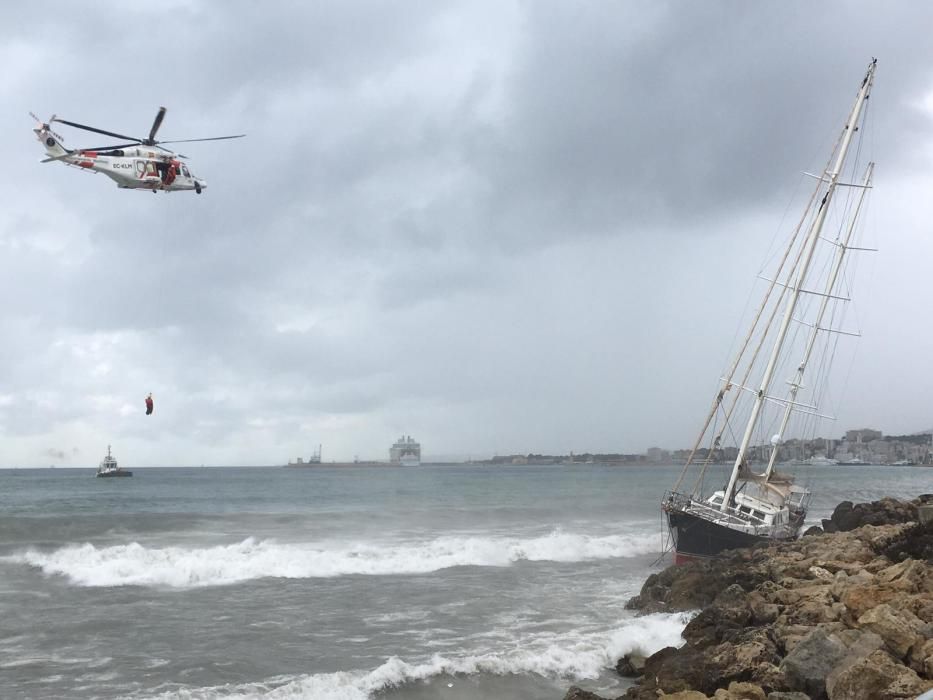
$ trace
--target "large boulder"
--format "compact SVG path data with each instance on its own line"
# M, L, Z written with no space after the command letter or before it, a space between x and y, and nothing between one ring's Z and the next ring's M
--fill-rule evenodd
M918 644L911 650L908 659L909 665L919 674L928 679L933 679L933 638L929 638Z
M922 641L922 631L925 624L908 610L896 610L889 605L885 603L871 609L858 618L859 627L875 633L883 639L889 651L898 659L904 659L911 648L917 643Z
M933 564L933 521L911 525L896 536L883 548L882 552L885 556L893 561L900 561L904 559L911 558L924 561L928 564Z
M744 590L737 584L733 584L720 593L713 604L703 610L688 623L682 634L683 638L694 647L702 648L720 643L729 633L745 629L753 616L747 604Z
M766 695L762 688L752 683L738 682L731 682L727 689L718 689L713 696L713 700L766 700Z
M821 627L817 627L797 643L781 664L790 689L806 692L813 697L821 697L826 691L825 682L827 676L838 663L846 656L847 650L842 641L835 634L829 634Z
M933 687L933 681L923 680L912 669L897 663L886 651L878 650L851 665L840 673L827 680L827 693L830 700L900 700L908 698L913 699Z
M856 620L869 610L881 604L890 602L897 597L898 592L890 586L886 586L871 583L859 585L850 585L841 596L841 601L846 608L851 619Z
M645 665L645 657L635 652L625 655L619 659L616 665L616 671L621 677L634 678L642 675Z
M824 530L828 532L845 532L854 530L865 525L873 525L877 526L917 521L917 507L915 503L899 501L891 498L884 498L870 503L854 504L850 501L844 501L837 505L830 519L823 521Z
M646 679L658 689L666 693L672 693L683 690L696 690L706 693L714 692L718 686L719 669L713 666L702 652L688 645L680 648L668 647L659 651L646 659L644 673Z

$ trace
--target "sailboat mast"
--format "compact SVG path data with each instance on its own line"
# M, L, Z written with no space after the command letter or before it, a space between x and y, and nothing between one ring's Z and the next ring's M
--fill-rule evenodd
M859 213L867 190L871 185L871 180L874 167L874 162L868 164L863 181L861 194L843 240L836 243L838 249L830 275L826 282L824 292L817 315L807 341L802 360L798 366L789 394L789 399L785 409L778 435L783 435L789 421L797 394L802 385L803 376L819 333L828 330L821 327L822 322L831 299L831 295L843 265L846 253L849 248L849 243L854 233ZM769 460L768 466L764 474L767 479L773 471L778 451L777 445L775 445Z
M802 289L806 280L817 243L853 136L857 128L864 103L870 93L877 61L873 59L864 78L844 129L837 157L831 171L826 173L828 187L805 241L805 254L797 277L786 305L784 315L767 365L760 384L738 452L720 510L725 513L730 503L740 469L746 458L750 442L764 402Z

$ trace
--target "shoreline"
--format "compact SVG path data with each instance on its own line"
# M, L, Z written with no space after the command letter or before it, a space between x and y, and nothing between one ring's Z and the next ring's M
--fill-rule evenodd
M640 613L700 611L684 628L682 646L665 648L645 658L633 653L619 659L615 668L622 677L637 679L619 700L825 700L877 700L914 699L933 688L933 495L924 495L907 502L888 498L866 504L840 503L822 527L812 526L795 542L762 545L733 551L721 559L670 567L650 575L627 607ZM608 700L596 694L571 686L564 700Z

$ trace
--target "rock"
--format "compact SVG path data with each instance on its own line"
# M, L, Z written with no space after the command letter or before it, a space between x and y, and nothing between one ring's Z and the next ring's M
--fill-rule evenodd
M820 697L825 691L825 679L835 665L846 656L846 648L837 636L826 633L824 629L818 627L802 639L784 659L781 666L791 690L803 691L815 697Z
M911 503L898 501L890 498L885 498L878 501L853 505L851 501L842 501L834 510L830 520L835 525L836 531L845 532L854 530L865 525L873 525L877 526L917 521L917 506Z
M908 657L908 662L911 668L919 674L929 679L933 679L933 639L927 638L923 642L919 643L912 648Z
M830 591L835 600L839 601L850 584L850 578L846 571L840 570L835 573L833 583L831 584Z
M783 617L783 623L814 625L823 622L830 622L839 619L839 614L833 606L832 586L828 585L821 585L817 586L810 586L787 592L792 595L794 604L786 606ZM831 582L833 576L827 573Z
M728 689L718 689L713 696L714 700L766 700L765 692L758 686L751 683L743 682L733 682L729 684Z
M923 590L933 593L933 576L930 575L929 566L923 562L915 559L908 559L879 571L876 578L882 584L886 584L895 589L913 593Z
M720 643L728 633L737 630L744 630L753 615L741 598L740 603L732 607L719 603L717 597L717 602L703 610L688 623L682 634L683 638L696 648L702 648ZM724 598L727 604L736 596L735 590L742 591L741 587L734 585L725 590L733 592Z
M871 631L854 629L849 629L837 634L846 646L847 650L846 656L840 664L840 666L845 665L847 661L853 661L864 657L879 649L883 649L885 645L884 640L877 634Z
M616 665L616 671L620 676L632 678L642 675L645 665L645 659L642 655L635 653L625 655L619 659Z
M762 625L774 622L782 612L783 606L771 603L766 603L760 600L751 602L749 609L751 614L751 622L756 625Z
M847 609L849 614L853 619L857 619L866 612L880 604L891 601L896 596L896 591L888 587L884 587L874 584L849 586L842 596L841 601Z
M703 692L714 692L717 687L718 669L713 666L702 652L688 645L680 648L668 647L663 649L646 659L644 674L657 689L667 693L673 693L683 690L697 690Z
M762 663L753 669L749 677L749 680L767 691L785 690L788 687L786 677L784 673L778 666L773 663ZM780 663L780 659L776 659L776 663Z
M819 580L825 581L829 583L833 582L834 578L833 574L824 568L819 566L811 566L808 570L812 577Z
M933 684L933 564L933 529L916 523L917 508L927 502L920 499L907 503L885 499L869 504L839 504L824 532L789 542L726 552L721 558L681 567L670 567L651 576L627 607L650 612L700 609L683 631L684 647L663 649L645 660L643 669L637 668L635 655L619 659L618 672L641 677L624 694L629 700L709 700L886 700L914 698ZM595 700L588 694L569 700Z
M826 683L827 688L833 687L838 679L847 669L875 652L884 648L884 640L878 635L870 631L858 630L846 630L846 632L839 635L847 646L847 651L846 655L827 676Z
M701 565L691 571L686 571L684 575L677 577L672 581L667 602L671 611L680 611L701 608L710 604L718 593L720 589L715 576L711 576L707 568Z
M784 683L783 675L776 669L781 660L777 652L776 644L772 641L766 629L753 629L745 631L734 641L721 644L708 650L705 655L706 662L718 671L718 684L720 688L733 681L762 680L769 671L774 671L773 676L780 676L780 684ZM774 681L768 677L769 684Z
M851 501L843 501L837 505L832 514L830 520L835 527L835 531L840 531L842 532L855 529L857 520L856 516L852 513L854 505Z
M814 525L810 527L803 533L803 537L816 536L824 534L824 530L819 526Z
M579 687L572 686L565 695L563 700L607 700L604 698L594 693L580 689Z
M888 649L899 659L903 659L912 646L921 640L921 630L924 623L907 610L896 610L887 604L881 604L868 611L858 618L858 625L875 633L883 639Z
M933 563L933 520L923 524L916 524L907 528L893 538L879 551L892 561L900 561L906 558L911 558L924 561L928 564Z
M933 681L924 681L910 668L896 663L888 653L879 650L853 664L827 682L827 692L830 700L890 700L915 697L933 687Z

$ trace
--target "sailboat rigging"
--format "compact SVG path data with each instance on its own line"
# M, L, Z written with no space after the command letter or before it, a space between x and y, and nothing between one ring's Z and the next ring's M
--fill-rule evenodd
M675 563L717 556L721 551L761 542L796 538L805 520L811 494L808 489L795 483L794 475L779 473L776 468L796 416L803 422L829 417L820 409L819 390L824 388L839 337L855 334L835 326L839 320L838 305L849 301L843 280L849 252L871 249L854 246L858 218L867 192L871 189L874 164L869 163L859 184L841 182L852 143L864 121L877 63L873 58L862 81L854 104L822 174L813 176L818 182L781 258L749 330L719 388L701 432L673 489L665 494L662 504L674 543ZM833 239L824 234L839 188L855 193ZM733 464L725 487L705 495L704 479L710 464L727 460ZM804 378L813 363L818 365L816 379L806 400ZM696 466L700 474L691 490L682 488L686 475ZM783 393L778 393L777 373L789 373ZM753 442L765 430L774 435L763 444ZM741 435L734 447L724 448L725 438ZM747 415L742 432L735 432L743 415ZM764 464L762 471L753 471L753 463ZM753 387L752 377L760 377Z

